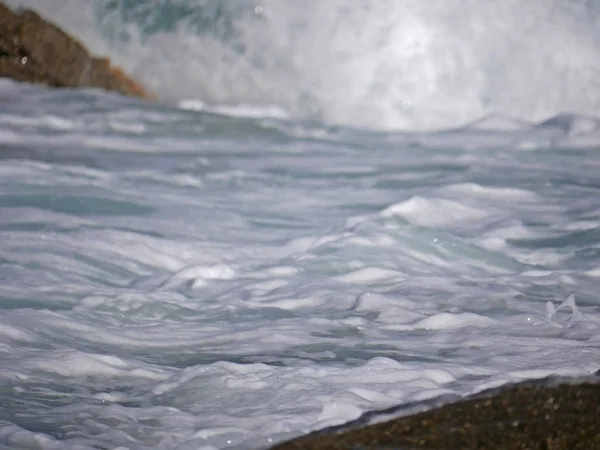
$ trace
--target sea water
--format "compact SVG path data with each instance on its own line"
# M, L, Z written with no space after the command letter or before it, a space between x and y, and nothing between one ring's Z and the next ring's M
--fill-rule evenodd
M365 412L444 396L457 398L510 382L554 375L589 375L600 369L600 71L598 2L586 1L362 1L128 1L25 1L82 39L91 50L111 56L163 98L158 104L92 90L54 90L0 79L0 447L10 449L168 449L265 448L285 439L355 419Z

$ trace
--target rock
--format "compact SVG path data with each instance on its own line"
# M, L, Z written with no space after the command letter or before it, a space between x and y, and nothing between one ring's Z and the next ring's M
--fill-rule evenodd
M415 414L359 428L346 426L322 431L277 445L272 450L278 450L399 449L521 450L600 450L600 382L593 380L589 382L552 384L528 382L507 387L485 393L460 401Z
M152 99L156 98L139 84L126 75L121 69L112 65L109 59L93 57L81 43L54 25L45 20L33 11L26 10L18 13L14 12L0 1L0 77L5 77L24 82L41 83L56 87L94 87L116 92L121 94Z

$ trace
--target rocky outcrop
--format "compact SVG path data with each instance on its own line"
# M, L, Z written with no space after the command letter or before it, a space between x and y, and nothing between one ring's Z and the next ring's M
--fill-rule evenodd
M448 404L419 413L363 427L364 419L349 425L322 431L277 445L271 450L293 450L407 449L515 450L600 450L600 381L555 384L550 381L527 382L491 391L454 403Z
M93 57L81 43L51 23L45 20L36 13L29 10L14 12L0 1L0 76L31 83L41 83L56 87L94 87L116 92L125 95L154 99L155 97L140 85L129 77L119 68L112 65L109 59Z

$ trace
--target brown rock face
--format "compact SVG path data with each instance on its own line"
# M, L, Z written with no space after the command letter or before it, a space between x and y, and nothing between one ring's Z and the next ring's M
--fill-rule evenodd
M0 1L0 77L7 77L20 81L45 84L56 87L95 87L127 95L153 99L156 98L128 76L119 68L112 66L109 59L92 57L82 44L54 25L41 18L37 13L27 10L16 14Z

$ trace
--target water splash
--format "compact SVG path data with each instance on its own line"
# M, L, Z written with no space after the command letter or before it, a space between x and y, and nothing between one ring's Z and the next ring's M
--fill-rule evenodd
M108 54L164 98L171 100L194 99L209 105L278 107L294 117L317 119L328 123L380 129L427 129L459 125L491 113L500 113L535 122L563 112L600 115L600 8L591 0L491 0L485 3L475 0L388 0L355 2L351 5L342 0L297 2L274 0L228 2L215 0L103 0L93 3L82 0L28 0L24 3L41 11L85 41L95 51Z

